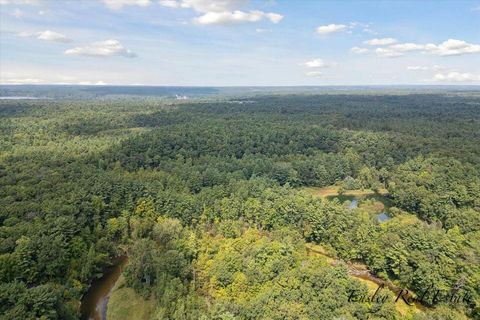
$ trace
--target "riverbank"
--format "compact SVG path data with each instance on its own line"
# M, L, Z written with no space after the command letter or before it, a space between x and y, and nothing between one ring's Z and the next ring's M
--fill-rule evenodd
M367 285L370 294L373 295L380 286L383 286L391 292L391 296L395 299L398 294L402 289L395 285L390 281L379 278L371 273L366 265L359 263L347 263L348 271L349 276L356 278ZM334 265L338 264L341 260L328 253L322 246L307 242L306 247L308 253L320 256L325 259L329 264ZM404 317L428 310L428 307L416 302L410 307L401 301L395 304L395 307L398 313Z
M102 277L98 279L93 280L89 289L82 298L80 307L81 317L82 320L105 320L106 318L108 301L115 285L128 261L127 256L122 256L117 258L112 262L112 266L106 269Z
M113 289L108 302L106 320L146 320L151 318L155 310L155 303L153 299L146 300L132 289L126 286L124 277L122 274L116 283Z

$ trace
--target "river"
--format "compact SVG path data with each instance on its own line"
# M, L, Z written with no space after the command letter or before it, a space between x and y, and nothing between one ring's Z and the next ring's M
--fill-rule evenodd
M385 287L396 295L403 289L393 284L390 280L384 280L378 277L373 274L363 265L358 264L356 265L347 263L348 269L348 274L353 277L361 279L375 283L376 285ZM308 244L306 248L308 252L311 252L329 259L331 265L335 265L341 262L340 260L326 253L325 251L316 249ZM424 305L417 301L412 304L414 304L417 309L424 311L428 310L428 307ZM411 297L413 295L409 293L403 296L407 297Z
M80 310L82 320L106 320L107 308L108 301L114 287L128 261L127 257L123 256L115 259L113 262L113 266L106 269L102 277L93 281L89 289L82 298Z

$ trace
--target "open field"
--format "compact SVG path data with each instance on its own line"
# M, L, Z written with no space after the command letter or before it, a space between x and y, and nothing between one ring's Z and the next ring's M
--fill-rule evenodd
M131 288L125 286L125 280L122 275L117 282L109 299L107 310L107 320L145 320L150 319L155 309L155 305L154 301L146 300L138 294Z
M337 196L341 194L339 192L340 186L329 186L321 188L315 187L307 187L303 189L309 194L323 198ZM370 189L362 189L358 190L347 190L340 195L344 196L365 196L378 194L383 196L388 195L388 189L381 189L376 192Z

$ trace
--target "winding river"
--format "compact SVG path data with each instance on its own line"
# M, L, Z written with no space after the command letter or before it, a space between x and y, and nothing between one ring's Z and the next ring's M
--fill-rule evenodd
M106 320L107 308L108 301L114 287L128 261L126 256L116 258L113 262L113 266L106 269L102 277L93 281L89 289L82 298L80 310L82 320Z

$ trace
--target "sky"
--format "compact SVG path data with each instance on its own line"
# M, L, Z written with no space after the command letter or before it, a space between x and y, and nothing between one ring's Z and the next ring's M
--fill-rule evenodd
M421 85L480 84L480 0L470 1L423 0L419 1L381 1L247 0L0 0L0 84L13 84L154 85L165 86L268 86L343 85Z

